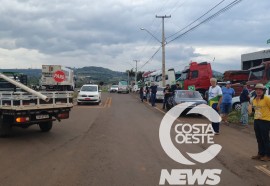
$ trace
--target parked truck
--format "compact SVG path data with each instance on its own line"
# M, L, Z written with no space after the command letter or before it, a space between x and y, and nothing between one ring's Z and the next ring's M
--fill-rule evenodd
M59 65L42 65L42 76L40 81L40 85L43 89L48 90L67 91L73 91L75 87L75 79L74 72L73 70L63 66Z
M239 96L241 94L243 87L242 82L247 82L249 78L249 75L250 71L248 70L229 70L224 72L223 81L225 82L229 81L233 84L231 86L235 91L235 96Z
M3 72L1 73L12 79L25 85L27 85L27 75L21 73L11 72ZM14 85L10 83L3 79L0 79L0 91L12 91L17 92L15 91L20 91L21 89Z
M249 69L250 71L249 78L247 84L250 89L254 89L254 88L257 83L261 83L265 85L268 84L269 84L270 78L270 61L266 61L268 62L264 62L260 65Z
M4 85L11 84L21 89L18 91L0 91L0 137L4 137L9 136L13 127L17 127L26 128L32 125L37 124L43 132L47 132L51 130L53 122L56 120L60 121L63 119L68 119L70 110L73 106L72 98L73 98L72 92L38 92L34 90L29 88L18 81L5 75L0 73L0 80L2 84L7 83Z
M249 77L249 72L251 71L247 70L228 70L230 71L225 71L223 75L223 80L224 82L229 81L233 84L236 83L238 83L247 82Z
M247 86L250 91L254 89L254 88L257 83L261 83L265 85L269 86L270 82L270 61L266 61L268 62L264 62L260 65L255 67L250 68L249 71L249 77L247 82ZM241 83L237 83L232 85L232 89L233 87L235 91L235 96L239 96L243 88L243 86Z
M150 86L151 86L151 83L153 83L158 86L160 87L164 87L162 85L162 71L160 70L156 70L158 71L148 72L143 74L143 81L145 85ZM173 68L169 69L168 68L165 72L165 84L175 85L176 84L175 77L175 72Z
M185 68L182 72L182 76L185 76L184 83L184 89L186 90L190 89L194 89L198 91L202 94L206 94L205 93L209 88L210 84L210 80L213 76L212 67L211 69L211 64L207 62L203 62L199 63L195 62L191 62L188 67L187 65Z

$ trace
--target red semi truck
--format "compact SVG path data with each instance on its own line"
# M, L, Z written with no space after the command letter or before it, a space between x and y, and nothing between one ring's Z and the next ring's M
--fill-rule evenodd
M213 76L212 67L211 69L211 64L207 62L203 62L199 63L195 62L191 62L188 67L186 67L184 71L182 73L188 74L186 75L186 79L184 81L184 89L186 90L190 89L194 89L198 91L203 94L209 89L210 84L210 80Z
M247 70L228 70L230 71L225 71L223 75L223 80L224 82L229 81L233 84L236 83L247 82L249 77L249 72L251 71Z
M266 61L268 62L264 62L260 65L255 67L253 67L249 69L249 77L247 82L248 88L248 89L253 90L255 86L257 83L261 83L265 85L269 85L270 77L270 61ZM235 96L239 96L242 90L242 85L239 83L237 83L232 85L232 88L234 88L236 93Z
M249 69L250 71L249 79L248 80L247 84L250 89L254 89L254 88L257 83L268 84L270 80L270 61L266 61L268 62L264 62L260 65Z
M223 75L223 80L224 82L229 81L232 83L232 88L234 88L235 92L235 96L239 96L241 93L243 88L241 83L243 82L247 82L248 80L250 71L248 70L228 70L230 71L225 71Z

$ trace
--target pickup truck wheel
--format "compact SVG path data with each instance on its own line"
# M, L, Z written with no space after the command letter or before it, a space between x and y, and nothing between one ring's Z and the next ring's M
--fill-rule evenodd
M11 125L8 123L4 123L2 118L1 120L0 118L0 137L8 137L10 135L11 131Z
M39 123L39 126L42 132L47 132L51 130L53 122L52 121L48 121L50 122Z

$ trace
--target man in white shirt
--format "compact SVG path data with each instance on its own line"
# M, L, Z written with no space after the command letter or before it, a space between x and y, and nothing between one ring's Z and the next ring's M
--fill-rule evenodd
M208 101L210 106L218 112L220 109L220 107L222 99L222 90L218 84L217 86L217 79L215 78L211 78L210 81L211 86L209 87L208 96ZM220 134L219 133L219 124L221 123L216 123L212 122L212 127L216 135Z

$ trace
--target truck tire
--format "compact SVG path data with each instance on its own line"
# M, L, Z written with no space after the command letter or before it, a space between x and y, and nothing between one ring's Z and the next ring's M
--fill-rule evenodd
M39 123L40 130L43 132L47 132L51 130L53 122L52 121L48 121L48 122Z
M4 122L2 118L0 118L0 137L8 137L10 135L11 131L11 126L8 122Z

